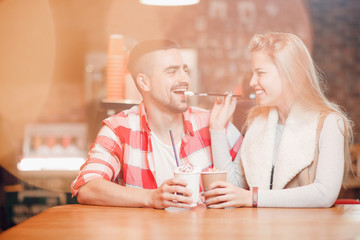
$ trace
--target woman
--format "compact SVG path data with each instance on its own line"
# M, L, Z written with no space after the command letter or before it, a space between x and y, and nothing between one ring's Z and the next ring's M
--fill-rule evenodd
M224 129L235 108L235 100L228 96L224 99L217 99L212 112L210 123L214 163L216 167L228 172L228 182L217 182L210 186L204 194L207 206L211 208L239 207L243 206L264 207L329 207L333 205L338 196L342 181L347 179L350 163L349 146L352 142L352 131L351 122L336 104L332 103L325 97L321 84L321 76L304 44L297 36L286 33L269 33L264 35L255 35L250 42L251 62L253 75L249 85L255 90L258 105L249 111L246 124L246 133L239 153L233 163L227 150L228 146Z

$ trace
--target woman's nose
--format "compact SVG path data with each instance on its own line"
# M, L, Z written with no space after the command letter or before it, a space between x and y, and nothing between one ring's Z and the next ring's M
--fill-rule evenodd
M250 81L250 85L249 83L250 87L255 87L258 83L258 81L255 75L253 75Z

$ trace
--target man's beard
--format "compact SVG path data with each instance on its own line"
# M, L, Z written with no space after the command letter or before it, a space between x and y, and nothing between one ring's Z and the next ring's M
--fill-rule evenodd
M181 113L185 112L188 108L189 105L187 100L186 99L182 101L180 100L176 101L172 98L168 99L164 99L164 97L160 97L156 95L154 95L152 96L159 105L166 110L175 113Z

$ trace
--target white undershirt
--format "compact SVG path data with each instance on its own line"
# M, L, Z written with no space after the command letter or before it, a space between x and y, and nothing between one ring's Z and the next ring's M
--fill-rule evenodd
M175 168L177 167L176 162L174 155L173 147L170 145L164 144L152 131L151 136L152 146L154 162L155 170L155 179L158 186L159 186L166 180L174 177L173 173ZM178 159L179 157L181 143L181 140L180 142L176 144L176 149Z

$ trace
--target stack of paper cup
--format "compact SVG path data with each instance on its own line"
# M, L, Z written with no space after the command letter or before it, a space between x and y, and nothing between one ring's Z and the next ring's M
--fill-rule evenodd
M108 49L107 66L106 70L107 82L107 100L114 100L125 99L125 62L124 41L123 36L118 34L114 34L110 36Z

